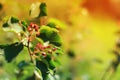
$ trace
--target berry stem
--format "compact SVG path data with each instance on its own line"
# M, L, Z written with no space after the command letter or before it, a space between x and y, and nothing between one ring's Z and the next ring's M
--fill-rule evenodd
M30 45L30 41L28 39L28 46L27 46L30 57L32 63L33 63L32 52L31 54ZM29 35L29 37L30 37L30 36Z

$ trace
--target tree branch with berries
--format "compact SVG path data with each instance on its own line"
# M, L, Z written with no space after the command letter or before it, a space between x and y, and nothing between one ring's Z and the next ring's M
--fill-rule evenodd
M19 20L18 18L11 16L12 17L7 17L4 22L3 26L3 30L8 32L12 32L18 35L17 38L18 38L16 42L9 44L1 44L0 47L4 52L4 54L5 58L8 63L14 63L15 69L17 69L17 72L14 72L15 75L13 76L18 80L29 80L30 77L33 80L46 80L51 78L49 77L53 77L54 80L55 78L55 74L57 66L61 65L60 64L58 57L59 55L63 53L62 49L61 48L62 42L61 38L59 34L59 30L56 28L56 24L54 23L47 22L45 18L46 18L47 14L46 5L45 3L39 3L39 12L38 16L35 16L36 19L40 20L40 24L37 24L33 22L27 22L23 20ZM18 57L22 52L22 51L26 50L27 49L24 54L29 54L29 60L22 59L24 60L20 61L17 64L16 60ZM29 74L24 73L27 71L29 73L30 70L32 72ZM32 10L30 10L30 15L33 15ZM26 68L27 66L27 70ZM18 66L15 66L16 65Z

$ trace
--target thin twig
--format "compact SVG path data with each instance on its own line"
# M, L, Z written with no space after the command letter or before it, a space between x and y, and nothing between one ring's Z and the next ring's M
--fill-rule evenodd
M31 54L30 47L30 42L28 40L28 46L27 46L30 57L32 63L33 63L32 52Z

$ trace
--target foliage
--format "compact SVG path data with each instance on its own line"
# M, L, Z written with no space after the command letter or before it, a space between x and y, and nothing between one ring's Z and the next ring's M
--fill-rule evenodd
M16 42L9 44L4 44L0 45L0 48L4 51L4 55L6 60L8 63L8 64L4 66L9 67L10 65L11 69L9 71L7 68L7 71L14 77L11 79L18 80L31 80L29 79L36 80L48 80L51 74L53 78L55 75L56 67L60 65L59 61L58 60L58 55L64 52L62 50L61 48L62 42L59 32L55 26L56 25L51 25L48 21L48 24L44 25L45 24L40 24L40 26L34 23L27 23L26 21L20 20L18 18L11 16L12 17L8 17L3 24L3 30L12 32L18 35L18 37L17 42ZM39 18L46 16L47 16L46 5L45 3L41 3L39 6L40 9ZM27 59L23 58L25 57L26 55L28 59ZM24 56L24 57L20 57L21 55L25 55ZM29 54L29 58L28 58L28 54Z

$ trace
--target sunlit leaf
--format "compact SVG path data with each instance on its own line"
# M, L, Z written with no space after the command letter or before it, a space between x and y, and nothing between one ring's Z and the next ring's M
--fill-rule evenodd
M63 22L54 18L50 18L48 22L50 23L47 23L51 26L55 26L52 24L58 25L54 27L57 27L55 28L62 29L66 29L67 25Z
M30 12L29 13L30 17L35 18L37 18L39 16L40 12L40 8L39 8L41 3L37 2L38 3L33 3L31 6Z
M8 17L6 21L3 25L3 30L6 31L13 31L17 33L22 32L24 30L23 25L22 27L19 23L19 20L17 18L13 17L9 17L9 19Z
M56 29L48 27L49 26L43 26L40 30L41 33L38 37L44 40L45 42L48 41L53 44L57 46L61 46L62 42L59 34L58 35L58 31Z
M38 79L43 80L41 71L36 67L34 72L37 80L40 80Z
M52 22L51 22L46 25L52 28L56 28L56 24Z

